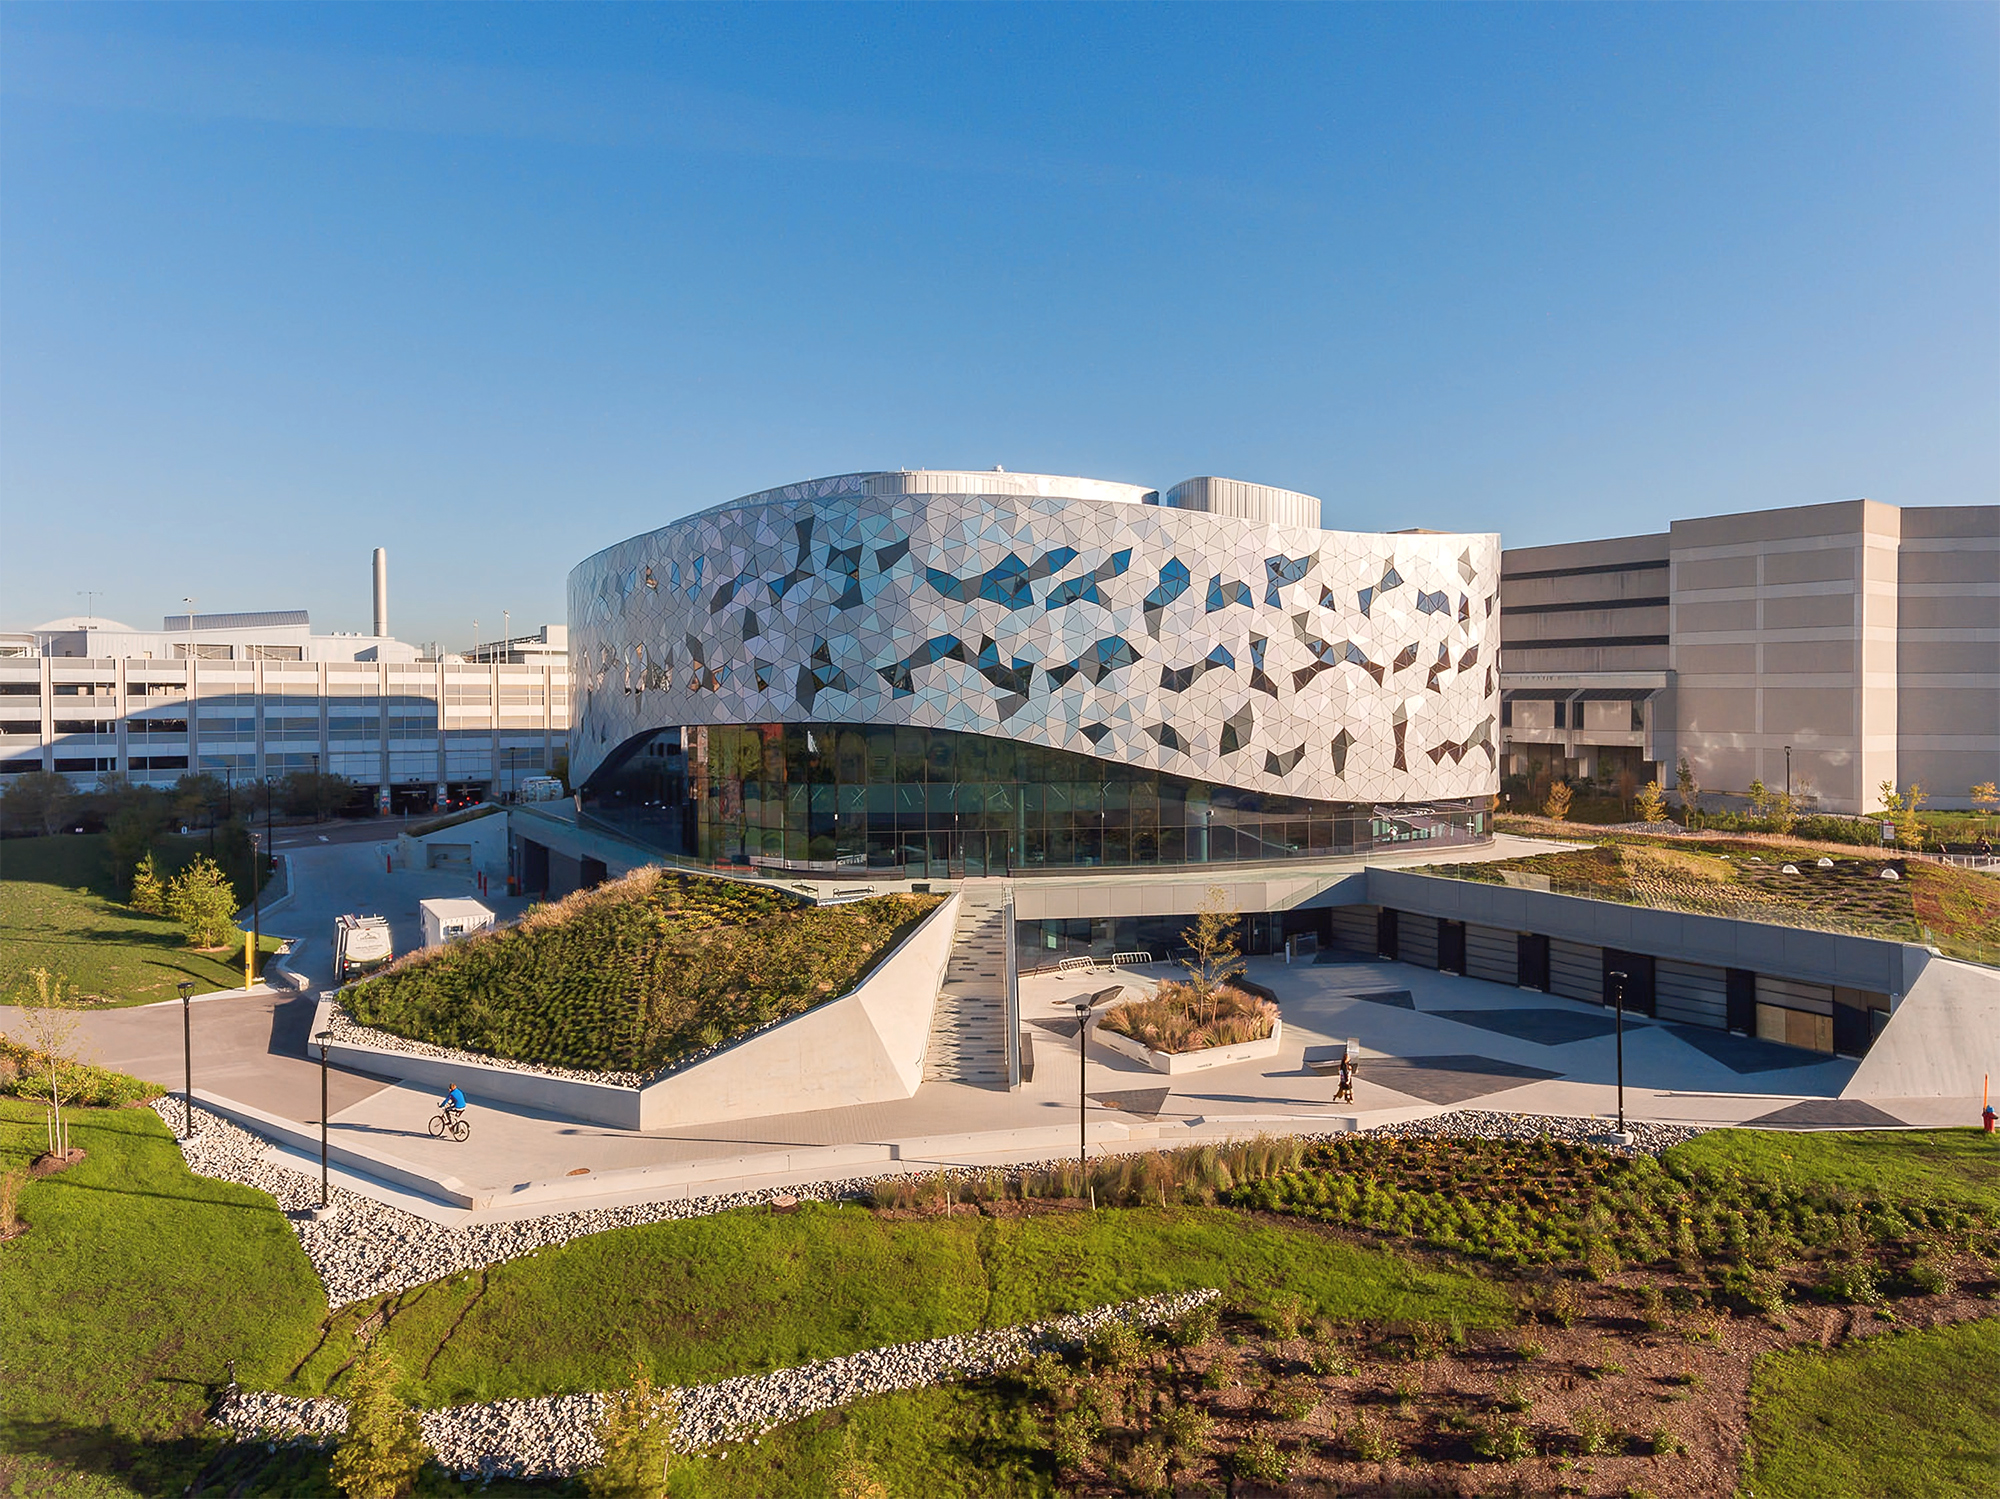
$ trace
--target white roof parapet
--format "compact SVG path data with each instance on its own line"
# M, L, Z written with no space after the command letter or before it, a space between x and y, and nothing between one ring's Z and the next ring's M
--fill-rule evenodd
M1301 526L1321 529L1321 502L1317 497L1276 487L1213 476L1203 476L1181 481L1166 492L1161 503L1173 508L1284 525Z

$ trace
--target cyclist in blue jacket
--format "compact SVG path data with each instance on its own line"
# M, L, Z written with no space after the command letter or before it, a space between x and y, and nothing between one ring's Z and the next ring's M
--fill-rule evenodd
M438 1107L454 1117L465 1113L467 1109L467 1100L459 1086L454 1083L440 1102Z

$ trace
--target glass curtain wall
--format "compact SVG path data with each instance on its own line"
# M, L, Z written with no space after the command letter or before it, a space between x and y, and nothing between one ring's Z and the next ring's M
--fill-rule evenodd
M1405 842L1472 842L1489 834L1486 800L1392 807L1322 802L1246 791L983 735L919 728L770 723L682 728L679 734L690 835L678 848L707 862L819 871L898 872L911 876L1031 873L1041 870L1244 862L1347 854ZM594 790L593 813L608 817L653 797L622 795L615 774Z

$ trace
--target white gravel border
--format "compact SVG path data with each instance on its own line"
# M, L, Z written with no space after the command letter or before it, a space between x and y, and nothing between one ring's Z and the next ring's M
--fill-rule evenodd
M882 1347L777 1371L660 1392L679 1406L673 1443L683 1453L754 1439L780 1425L871 1396L988 1375L1020 1364L1043 1350L1077 1345L1102 1326L1118 1320L1140 1328L1157 1325L1218 1297L1218 1290L1206 1289L1118 1304L1041 1322ZM603 1456L596 1434L605 1412L606 1395L592 1393L493 1402L418 1412L423 1437L440 1464L461 1477L560 1477L593 1465ZM329 1397L307 1399L231 1389L219 1403L211 1422L241 1440L329 1446L346 1430L346 1403Z
M770 1202L780 1196L836 1202L862 1196L875 1182L901 1179L909 1173L894 1173L553 1214L533 1219L448 1227L334 1184L328 1195L334 1213L323 1221L310 1216L320 1196L312 1176L262 1160L268 1142L228 1120L197 1108L197 1134L179 1142L188 1167L198 1175L229 1180L267 1192L285 1210L326 1291L330 1309L402 1291L452 1275L499 1264L597 1233L658 1222L690 1219ZM1458 1111L1426 1119L1374 1127L1361 1133L1424 1138L1478 1137L1529 1141L1545 1136L1608 1149L1606 1120ZM1700 1126L1633 1123L1631 1154L1653 1154L1706 1131ZM947 1176L983 1178L993 1169L1011 1174L1070 1162L1020 1163L1011 1168L979 1167L939 1173ZM169 1095L153 1102L154 1109L177 1135L183 1118L180 1098ZM1309 1145L1352 1137L1344 1133L1289 1136Z

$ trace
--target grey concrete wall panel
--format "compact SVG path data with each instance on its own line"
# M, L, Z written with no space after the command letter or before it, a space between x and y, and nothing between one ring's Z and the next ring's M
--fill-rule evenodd
M1502 929L1468 923L1465 931L1466 971L1468 976L1514 986L1518 980L1518 933L1512 929Z
M1337 907L1331 912L1335 942L1343 948L1354 952L1371 955L1377 951L1377 931L1378 907L1371 905L1350 905Z
M1147 503L1148 490L1052 476L906 473L841 475L753 495L608 547L569 575L573 709L572 780L584 780L621 744L656 727L774 722L901 724L991 734L1249 790L1342 802L1405 802L1496 794L1498 537L1491 535L1369 534L1246 519Z
M1760 1004L1769 1004L1820 1015L1831 1015L1833 1008L1833 986L1803 982L1759 973L1757 984L1757 999Z
M1383 868L1369 869L1368 892L1373 903L1451 919L1545 934L1553 939L1651 954L1656 958L1729 967L1825 985L1840 984L1892 995L1907 991L1906 974L1914 975L1925 949L1889 941L1764 923L1654 909Z
M1565 997L1599 1003L1603 1003L1603 974L1602 947L1552 938L1550 945L1550 992Z
M1402 961L1433 969L1438 966L1438 944L1437 919L1432 916L1402 910L1398 919L1398 957Z
M1958 1098L1965 1103L1964 1122L1973 1123L1986 1078L2000 1076L2000 970L1928 955L1921 948L1910 951L1927 961L1911 961L1910 985L1882 1033L1876 1039L1841 1095L1846 1098Z
M1727 970L1707 965L1664 959L1657 963L1655 973L1657 1015L1661 1020L1723 1028L1727 1020Z

